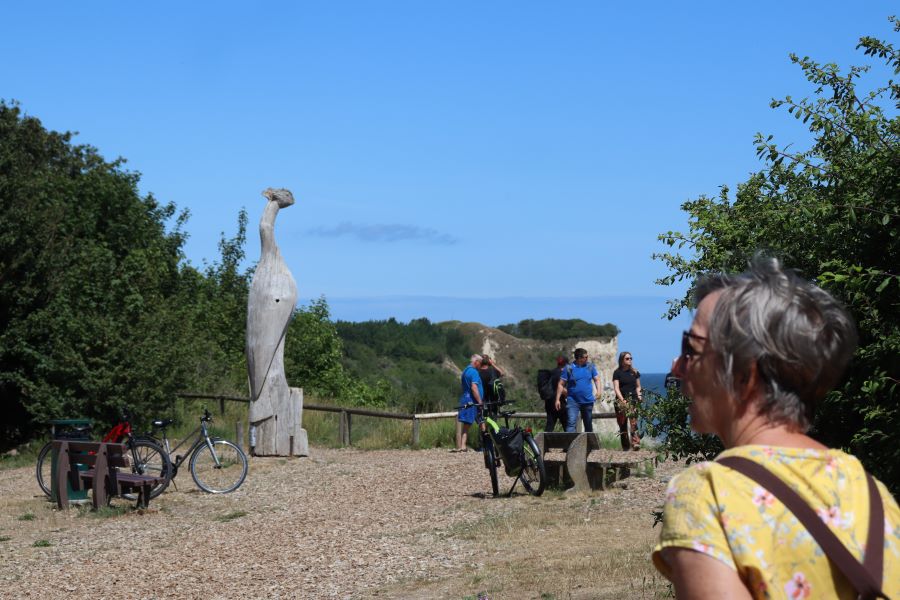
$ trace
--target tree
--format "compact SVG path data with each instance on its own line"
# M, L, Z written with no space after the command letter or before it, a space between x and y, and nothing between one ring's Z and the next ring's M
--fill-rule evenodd
M184 309L178 298L181 287L179 266L186 214L175 217L175 205L158 203L152 195L138 195L138 175L124 170L122 159L107 163L93 147L71 144L71 134L46 131L38 119L22 115L18 105L0 102L0 351L0 384L5 414L0 437L6 445L22 441L49 418L81 415L109 421L125 406L135 410L170 401L186 380L188 365L187 347L181 338ZM166 231L174 216L174 228Z
M668 286L680 280L694 281L705 273L716 271L743 271L752 255L760 248L780 256L784 262L840 298L856 320L861 343L842 386L827 396L819 408L812 434L827 444L851 450L896 493L900 490L900 409L897 398L900 381L900 281L900 127L900 85L893 79L865 93L859 85L870 66L854 66L842 73L838 66L790 55L815 89L813 98L772 100L772 108L783 108L807 125L814 141L806 151L793 151L758 133L755 145L765 167L739 186L733 197L725 186L715 198L702 196L681 206L688 214L689 233L669 231L658 238L674 250L654 255L667 264L672 273L657 282ZM900 54L890 43L864 36L857 46L865 55L881 60L895 76L900 72ZM670 304L670 318L690 304L691 292ZM900 31L900 20L890 17L895 32Z
M335 326L331 320L326 299L322 297L309 303L309 307L297 307L287 333L285 344L285 371L289 385L304 388L307 393L338 397L348 384L347 377L341 364L342 345Z
M499 325L498 329L516 337L528 338L549 341L553 341L581 337L615 337L620 333L619 328L610 323L600 325L587 322L581 319L545 319L539 320L527 319L514 324Z

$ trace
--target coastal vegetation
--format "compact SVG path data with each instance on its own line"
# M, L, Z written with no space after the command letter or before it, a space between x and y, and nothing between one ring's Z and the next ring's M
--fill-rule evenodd
M827 445L848 449L897 494L900 490L900 309L900 226L900 82L900 52L892 44L872 37L862 37L857 48L874 63L842 70L835 64L821 64L808 57L790 56L812 86L813 96L800 99L788 97L771 101L772 108L782 109L808 126L812 144L804 151L759 133L754 144L764 166L733 191L724 185L716 197L701 196L682 205L688 216L688 232L668 231L659 237L672 250L656 255L671 271L658 282L667 286L683 280L693 282L707 272L742 272L755 252L764 251L781 257L785 264L818 283L844 302L857 323L861 344L842 384L819 405L812 434ZM672 317L691 304L691 291L671 303L669 313ZM687 429L670 443L691 443ZM684 414L675 407L669 414L683 423ZM895 32L900 31L900 21L891 17ZM872 82L873 75L884 80Z
M513 324L499 325L498 329L516 337L526 338L549 341L577 338L610 338L618 336L620 331L613 323L607 323L602 325L590 323L580 319L551 319L537 320L529 319Z

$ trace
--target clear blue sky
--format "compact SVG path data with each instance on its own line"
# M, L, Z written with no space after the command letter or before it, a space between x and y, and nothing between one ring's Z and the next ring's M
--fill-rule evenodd
M577 317L620 325L620 348L631 350L644 372L666 371L689 316L670 323L661 319L666 299L683 291L653 285L665 268L651 259L661 231L687 229L681 202L740 182L759 167L751 140L758 130L804 147L808 136L785 112L767 108L772 97L809 95L810 87L788 59L789 51L843 65L866 62L854 48L860 35L893 36L886 17L898 10L895 2L613 3L597 2L335 1L327 2L19 2L4 7L0 24L0 99L13 100L51 129L80 131L75 141L95 145L108 160L121 155L142 177L141 189L191 212L187 258L196 265L216 260L219 234L233 235L241 206L249 211L248 261L258 258L257 224L265 201L259 193L268 186L291 188L298 203L279 214L276 236L305 301L324 294L337 318L356 320L387 317L473 320L494 325L526 318Z

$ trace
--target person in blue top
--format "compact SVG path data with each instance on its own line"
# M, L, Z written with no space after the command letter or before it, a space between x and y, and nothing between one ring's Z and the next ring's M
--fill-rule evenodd
M461 375L461 393L459 401L459 411L458 420L460 424L457 428L456 443L456 452L462 452L467 450L467 443L468 431L471 425L475 420L477 412L477 407L473 406L466 408L462 408L467 404L474 402L481 406L484 393L483 385L479 372L483 357L475 353L470 359L470 363L463 371Z
M574 353L574 362L568 365L562 370L557 388L555 404L556 411L561 409L561 398L564 392L567 396L566 405L567 413L566 432L575 432L577 420L580 413L583 422L585 432L592 432L592 414L595 401L595 387L598 396L600 392L600 380L598 371L593 363L588 362L589 357L587 351L582 348L577 348Z

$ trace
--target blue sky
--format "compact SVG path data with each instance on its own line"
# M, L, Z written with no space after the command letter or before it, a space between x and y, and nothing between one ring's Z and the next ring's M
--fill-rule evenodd
M784 112L769 109L770 98L811 93L789 52L843 65L866 62L854 48L860 35L893 36L886 17L897 10L893 2L616 3L590 2L335 2L188 3L22 2L5 7L0 25L0 99L13 100L51 129L79 131L76 141L96 146L108 160L122 155L142 176L141 189L190 212L186 258L197 265L216 260L219 235L233 235L241 207L249 212L248 261L259 257L256 228L265 201L259 193L268 186L291 188L298 202L280 214L275 235L299 286L302 301L325 295L336 318L462 319L495 325L527 318L582 318L621 327L620 347L634 353L638 366L647 372L666 371L689 317L664 321L665 300L683 291L653 285L666 269L649 256L660 249L659 232L687 229L681 202L738 183L759 167L751 139L759 131L805 147L807 133Z

